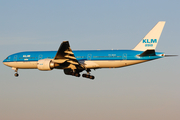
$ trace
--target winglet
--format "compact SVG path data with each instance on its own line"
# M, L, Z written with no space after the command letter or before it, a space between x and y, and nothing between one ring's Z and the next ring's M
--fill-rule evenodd
M165 21L159 21L151 30L140 42L133 50L142 51L144 51L148 49L155 49L159 40L161 34L165 24Z

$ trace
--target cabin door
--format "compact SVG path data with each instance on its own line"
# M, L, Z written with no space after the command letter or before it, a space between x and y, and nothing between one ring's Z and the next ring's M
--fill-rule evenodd
M123 60L127 60L127 54L125 52L123 55Z
M88 54L87 59L90 60L91 60L92 54Z
M14 61L17 61L17 55L14 56Z
M44 56L40 54L38 57L38 60L41 60L43 57Z

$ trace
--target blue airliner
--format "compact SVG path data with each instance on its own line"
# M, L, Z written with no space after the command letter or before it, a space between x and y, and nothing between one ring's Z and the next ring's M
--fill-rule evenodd
M80 77L80 72L84 71L88 72L83 74L82 73L82 77L92 79L96 78L94 76L90 74L91 70L91 69L108 68L116 68L123 67L148 61L165 57L165 54L161 52L155 52L155 50L164 26L165 25L165 21L159 21L152 29L140 42L136 47L131 50L76 50L72 51L71 49L68 41L63 41L60 46L58 50L59 51L29 51L16 53L8 56L3 62L6 66L12 67L13 70L15 70L15 77L19 76L18 71L18 69L38 69L42 71L49 71L55 69L63 69L65 74L68 75L77 76L75 77Z

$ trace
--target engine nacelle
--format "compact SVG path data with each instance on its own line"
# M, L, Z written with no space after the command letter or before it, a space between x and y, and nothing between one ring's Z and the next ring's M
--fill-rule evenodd
M47 59L42 59L44 60L39 60L37 64L37 68L42 71L48 71L53 69L55 65L54 64L52 61L53 60Z

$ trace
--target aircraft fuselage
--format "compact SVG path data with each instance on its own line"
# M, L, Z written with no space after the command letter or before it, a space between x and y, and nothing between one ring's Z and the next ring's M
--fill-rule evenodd
M91 63L93 64L87 64L87 68L115 68L122 67L147 61L156 59L161 58L163 57L163 53L157 52L156 51L156 56L151 56L139 57L140 54L144 52L143 51L125 50L76 50L78 51L73 51L74 54L76 59L81 63L84 62L84 64L92 62ZM53 60L57 52L58 51L29 51L27 52L21 52L13 54L7 57L3 62L6 65L10 67L12 67L20 69L37 69L37 64L38 60L45 59L51 59Z

